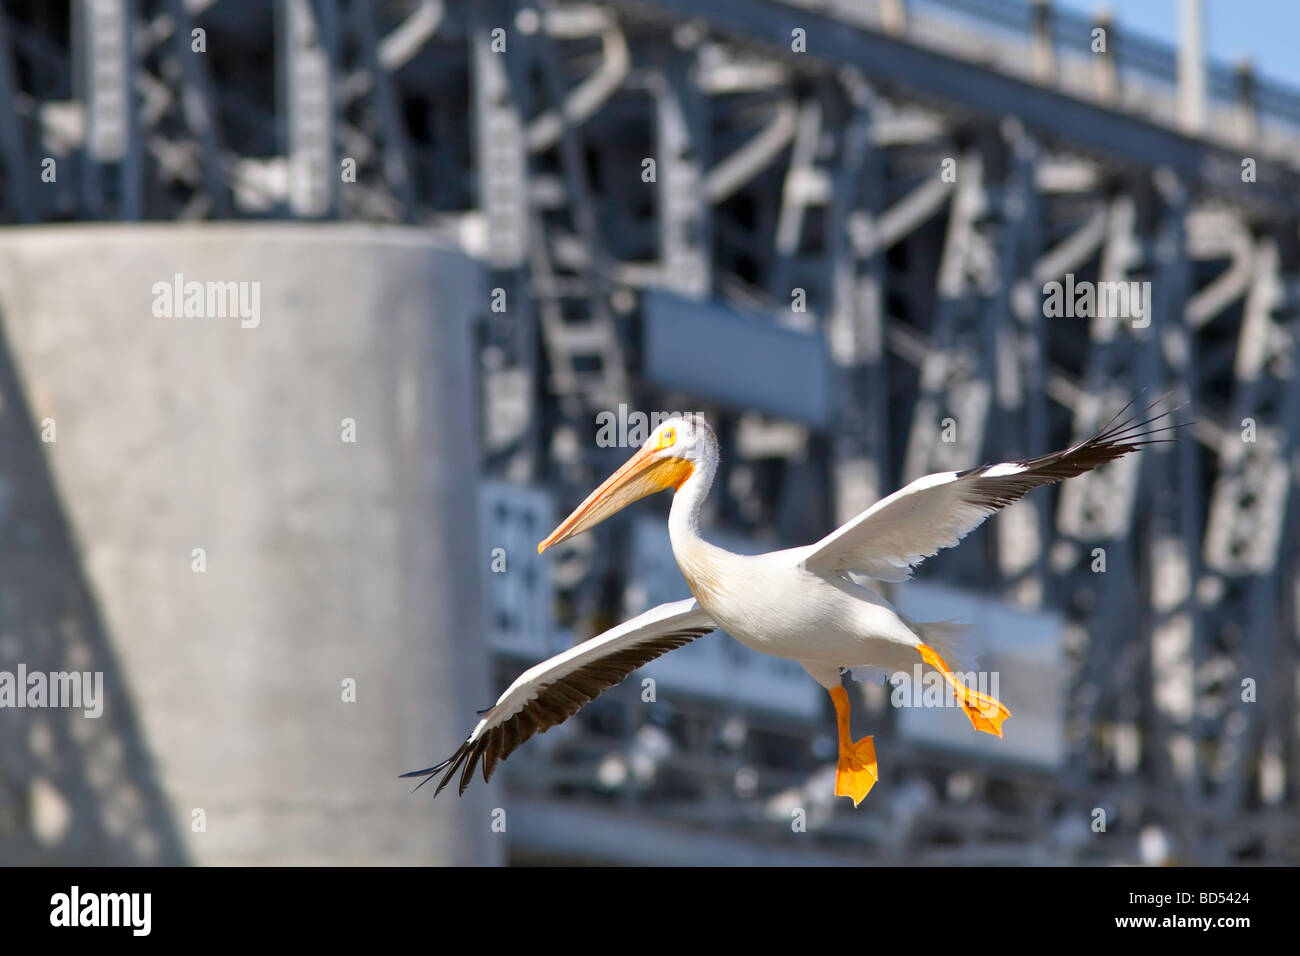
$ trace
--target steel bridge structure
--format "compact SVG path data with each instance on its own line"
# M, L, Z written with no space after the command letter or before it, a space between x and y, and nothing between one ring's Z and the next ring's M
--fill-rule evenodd
M1019 0L555 0L78 0L70 5L7 0L0 18L0 221L13 226L64 221L345 220L404 224L444 234L489 267L479 327L484 555L503 546L514 569L487 576L498 678L675 586L645 523L609 522L545 565L527 557L545 528L628 453L596 443L598 415L633 410L703 410L726 449L711 518L720 538L763 549L810 541L918 475L1038 454L1087 435L1132 399L1195 421L1172 441L1015 505L919 574L1023 612L1059 616L1061 759L1051 768L901 740L883 691L863 690L887 778L858 810L831 802L825 773L834 749L829 708L803 712L676 693L670 706L646 707L633 679L504 765L514 859L861 861L939 863L1300 862L1300 573L1295 496L1300 435L1300 97L1240 67L1206 66L1190 96L1177 52L1096 21ZM1145 315L1047 315L1045 289L1068 282L1150 284Z

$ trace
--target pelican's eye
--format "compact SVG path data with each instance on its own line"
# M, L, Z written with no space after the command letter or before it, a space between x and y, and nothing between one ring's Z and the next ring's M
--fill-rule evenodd
M672 447L676 441L676 436L675 429L669 428L662 432L657 450L661 450Z

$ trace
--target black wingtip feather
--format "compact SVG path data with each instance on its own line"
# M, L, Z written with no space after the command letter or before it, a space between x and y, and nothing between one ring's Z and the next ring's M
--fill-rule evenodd
M459 771L459 792L463 794L471 782L475 769L480 768L484 782L489 781L500 762L534 735L563 722L610 687L620 682L636 669L666 653L714 630L716 626L711 620L706 623L693 622L647 636L640 642L617 650L539 685L536 696L528 700L511 716L494 722L466 738L451 756L435 766L402 774L403 778L424 777L415 790L441 774L434 796L440 794Z
M1167 424L1152 428L1153 424L1169 417L1174 410L1163 411L1150 417L1146 414L1166 399L1167 394L1144 410L1122 418L1127 411L1134 406L1136 399L1130 400L1092 436L1063 451L1015 463L1025 467L1025 473L999 476L971 490L970 502L993 510L998 509L1021 497L1034 487L1068 479L1123 457L1147 445L1172 442L1175 437L1153 437L1186 427L1188 423ZM994 465L986 465L957 475L963 477L972 474L979 478Z
M436 765L431 767L399 774L399 779L418 777L425 778L413 788L412 793L416 792L438 774L446 769L464 750L464 746L455 754Z

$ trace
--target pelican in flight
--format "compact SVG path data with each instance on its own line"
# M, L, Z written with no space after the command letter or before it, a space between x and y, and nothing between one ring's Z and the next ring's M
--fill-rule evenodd
M530 737L560 723L643 664L720 628L753 651L796 660L829 692L837 717L838 755L835 793L860 803L878 778L873 738L851 739L849 695L841 683L844 670L857 668L910 669L918 657L949 684L976 731L1002 736L1001 724L1011 714L1000 702L965 685L949 669L953 634L949 624L915 622L906 618L860 579L902 582L923 559L955 544L994 513L1037 487L1071 478L1160 440L1151 424L1164 416L1120 420L1128 405L1097 434L1065 450L1036 458L923 476L878 502L815 544L753 556L733 554L702 539L697 525L717 469L720 449L713 430L699 417L672 417L659 425L640 449L572 512L538 547L539 553L596 525L642 497L670 488L675 492L668 520L672 551L694 598L661 605L528 669L501 695L455 752L440 764L402 776L440 779L437 793L459 772L459 791L463 793L480 763L485 782L503 760Z

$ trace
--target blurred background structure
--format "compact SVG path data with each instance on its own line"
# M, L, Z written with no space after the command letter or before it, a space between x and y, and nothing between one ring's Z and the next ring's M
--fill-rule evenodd
M1181 48L1125 34L1112 19L1020 0L275 0L6 0L0 20L0 201L4 408L0 420L0 662L31 652L31 589L50 589L40 633L77 628L135 706L114 713L111 778L130 782L130 799L95 775L91 741L0 710L0 861L323 860L674 863L1300 863L1300 554L1295 546L1300 334L1300 93L1204 57L1201 3L1183 0ZM859 809L831 797L835 736L825 696L797 665L757 658L718 634L655 662L656 703L642 703L641 674L515 753L483 796L411 797L387 775L450 753L481 707L523 667L652 604L686 595L662 523L667 501L648 502L541 560L535 542L629 451L598 442L600 423L660 411L704 412L725 452L707 533L735 551L808 543L917 475L1043 453L1082 438L1137 394L1197 421L1175 441L1016 504L890 595L912 616L969 620L1013 714L1004 740L976 739L960 712L890 706L891 687L859 684L883 779ZM220 634L175 581L133 578L94 549L134 536L160 549L170 522L104 522L92 435L53 450L35 439L52 393L107 396L117 386L58 349L94 347L133 397L75 413L129 434L132 420L182 385L219 407L241 389L245 423L310 387L337 429L339 393L362 381L372 417L414 415L423 423L370 447L343 496L286 478L263 532L232 536L238 559L291 569L358 540L373 549L331 569L370 597L342 626L347 599L322 608L266 586L230 592L273 609L226 653L371 667L368 734L326 727L328 711L277 686L223 703L241 718L204 717L206 744L170 731L195 704L155 683L198 679L158 667L177 622ZM216 271L216 279L263 279L303 345L254 361L266 334L232 329L246 361L211 336L224 367L168 350L149 373L114 336L60 338L97 312L147 324L152 281ZM1075 282L1150 282L1151 309L1143 318L1046 316L1046 285ZM250 779L224 796L251 820L217 851L189 825L205 791L192 749ZM324 443L268 453L312 418L300 399L247 453L272 477L337 467ZM215 472L192 500L224 522L267 492L252 469ZM412 566L395 529L369 535L361 506L447 541ZM392 624L373 583L400 572L399 603L437 570L436 598ZM298 768L280 755L346 771L310 780L322 823L295 830ZM225 420L227 445L191 441L173 463L197 482L243 432ZM275 515L299 501L312 548L277 552ZM201 403L157 432L166 443L214 427ZM424 242L432 279L413 297L421 268L386 248ZM495 840L457 839L500 806L508 823ZM460 436L412 465L409 437ZM473 335L461 353L457 331L424 338L412 313ZM139 610L163 591L180 615L157 621ZM186 513L178 487L161 481L149 497ZM251 771L241 737L274 738ZM456 480L477 491L477 514L446 487ZM189 569L189 539L166 542ZM364 833L341 851L328 832Z

